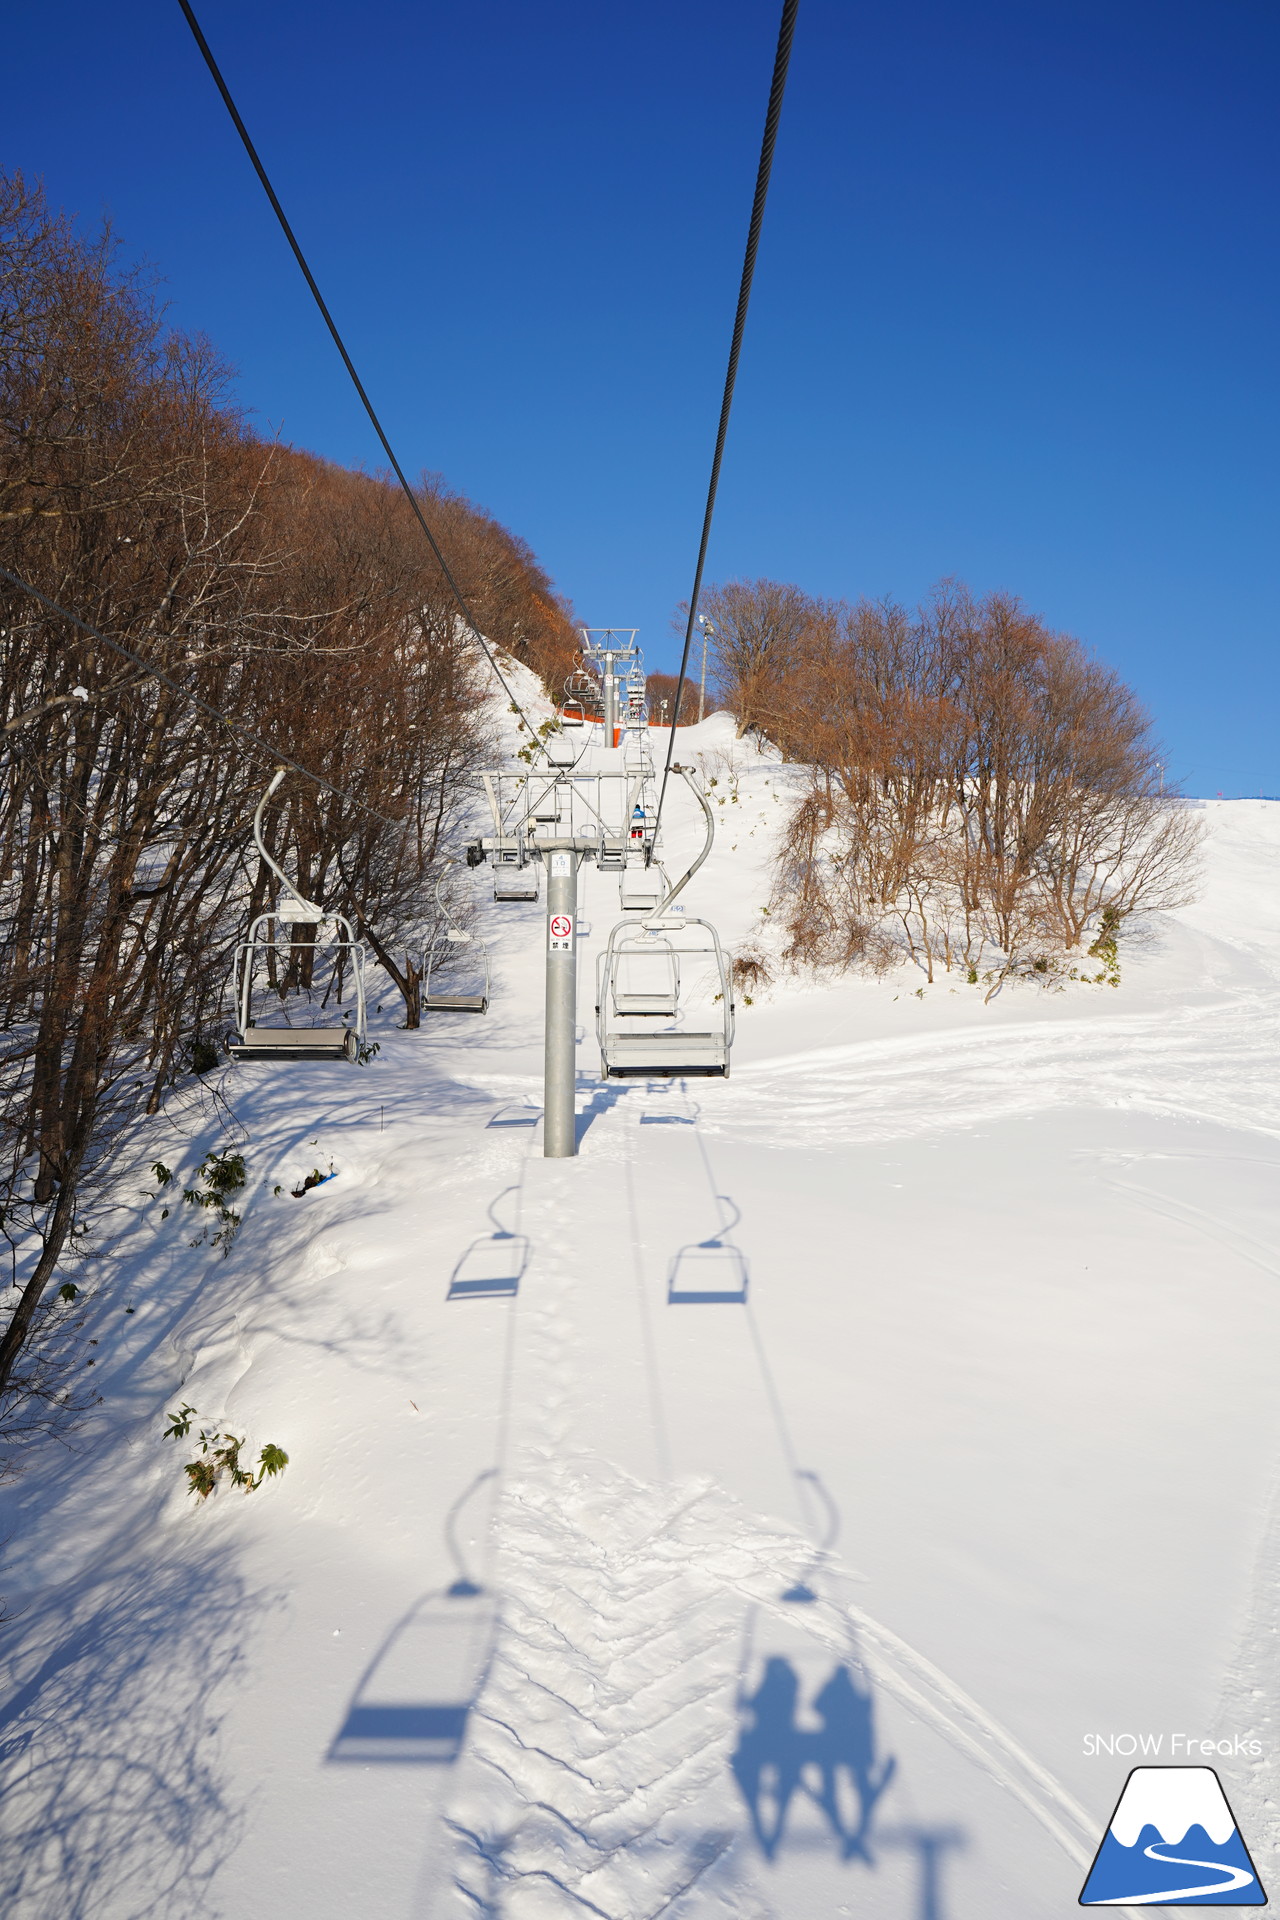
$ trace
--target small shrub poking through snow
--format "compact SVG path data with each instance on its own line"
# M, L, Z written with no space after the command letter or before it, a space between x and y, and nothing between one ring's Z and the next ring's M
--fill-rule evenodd
M244 1188L246 1181L246 1168L243 1156L237 1153L209 1153L202 1162L196 1179L203 1182L203 1186L184 1189L183 1201L200 1209L213 1209L220 1226L209 1243L221 1247L225 1258L241 1224L241 1216L228 1205L230 1198ZM190 1243L194 1248L210 1237L208 1227Z
M245 1439L213 1429L202 1429L199 1434L199 1456L185 1465L183 1470L190 1484L190 1490L202 1500L207 1499L221 1478L247 1492L255 1490L265 1478L278 1476L288 1464L289 1455L275 1443L266 1443L260 1451L257 1474L241 1464L240 1455ZM163 1433L165 1438L184 1439L190 1433L192 1421L198 1417L194 1408L185 1404L169 1415L170 1424Z

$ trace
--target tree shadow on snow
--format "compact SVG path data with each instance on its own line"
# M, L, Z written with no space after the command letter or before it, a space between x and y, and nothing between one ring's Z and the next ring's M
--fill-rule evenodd
M206 1912L211 1881L239 1841L244 1811L230 1796L218 1762L219 1719L212 1698L242 1665L246 1619L261 1608L219 1553L160 1566L138 1551L136 1534L81 1576L44 1592L2 1629L11 1688L0 1704L0 1910L32 1920L85 1920L110 1910L141 1920L182 1912L187 1920Z

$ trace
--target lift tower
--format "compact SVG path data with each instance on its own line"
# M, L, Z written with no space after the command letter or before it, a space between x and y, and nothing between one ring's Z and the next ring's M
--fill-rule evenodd
M637 629L608 628L602 629L582 628L581 632L583 641L582 654L584 666L595 673L601 686L603 711L604 745L609 748L615 744L624 704L619 689L624 685L630 669L639 664L639 650L636 644Z
M584 860L623 876L630 857L653 858L653 814L643 803L654 778L651 763L630 769L616 767L617 755L609 755L615 766L601 773L554 767L525 771L497 770L482 774L493 827L467 850L470 865L492 858L495 866L495 898L511 898L510 876L527 873L532 877L527 898L537 898L536 876L540 866L546 869L547 909L543 921L546 962L545 1012L544 1157L572 1157L576 1152L574 1107L577 949L577 874Z

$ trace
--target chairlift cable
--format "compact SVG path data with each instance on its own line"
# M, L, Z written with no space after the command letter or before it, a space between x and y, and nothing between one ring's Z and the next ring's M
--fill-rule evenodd
M0 576L93 640L129 661L141 670L142 676L158 680L196 708L225 725L236 737L280 766L301 775L323 790L360 809L371 817L396 830L402 829L406 822L393 820L346 790L336 786L296 761L189 689L163 669L150 664L141 656L63 607L11 570L0 564Z
M285 213L224 78L188 0L178 2L316 304L393 471L441 569L470 633L480 646L496 678L535 743L540 744L539 735L504 676L491 647L479 627L395 453Z
M655 830L660 817L672 763L681 698L685 682L715 506L721 468L773 159L799 0L784 0L760 157L703 524L673 709L670 735L655 819Z

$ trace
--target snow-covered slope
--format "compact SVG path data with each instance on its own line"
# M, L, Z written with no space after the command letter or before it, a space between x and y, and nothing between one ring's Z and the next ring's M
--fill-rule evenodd
M7 1682L0 1759L3 1911L15 1919L446 1920L448 1916L867 1916L867 1920L1065 1920L1134 1760L1217 1766L1264 1882L1274 1867L1277 1402L1280 945L1280 805L1211 803L1205 891L1125 964L1122 988L1010 989L989 1007L959 983L782 981L742 1009L730 1081L600 1085L586 984L617 907L614 881L585 877L579 1158L540 1158L542 906L493 906L477 873L478 921L494 952L493 1009L399 1032L385 996L374 1063L242 1067L182 1101L139 1149L99 1230L92 1326L101 1413L4 1495ZM719 715L680 737L717 775L719 841L688 900L739 944L763 926L770 852L794 774L741 745ZM189 1209L162 1220L148 1163L162 1157L187 1181L226 1120L250 1169L243 1228L227 1260L192 1239ZM288 1471L253 1494L191 1500L163 1416L181 1401L248 1440L287 1448ZM697 810L672 787L667 867L699 844ZM332 1161L336 1178L294 1200L301 1175Z

